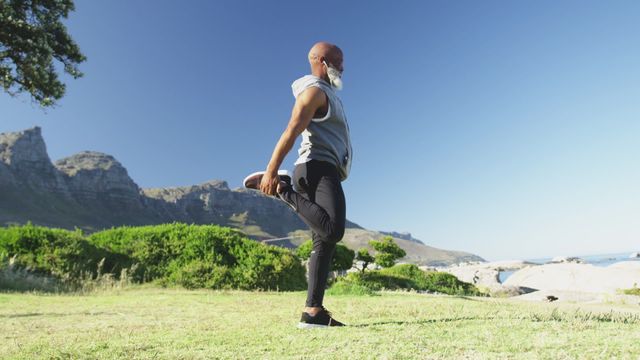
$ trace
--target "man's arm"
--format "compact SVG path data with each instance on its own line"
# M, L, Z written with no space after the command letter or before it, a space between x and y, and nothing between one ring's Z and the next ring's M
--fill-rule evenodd
M294 105L289 123L276 145L267 167L266 172L261 181L260 188L263 193L270 195L275 195L279 179L277 173L280 166L285 157L294 145L296 139L308 126L317 110L325 105L327 101L325 93L317 87L311 87L299 94Z

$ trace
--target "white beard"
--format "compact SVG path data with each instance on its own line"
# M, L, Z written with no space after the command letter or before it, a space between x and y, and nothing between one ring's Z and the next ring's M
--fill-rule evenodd
M337 90L342 90L343 86L343 83L341 77L342 74L336 69L332 67L325 64L327 67L327 74L329 78L331 85Z
M341 77L337 77L331 78L330 76L330 81L332 86L337 90L342 90L343 86L343 83Z

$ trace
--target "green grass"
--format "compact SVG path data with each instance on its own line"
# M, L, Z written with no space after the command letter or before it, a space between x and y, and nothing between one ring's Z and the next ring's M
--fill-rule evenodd
M86 295L49 295L22 293L0 293L0 358L34 359L41 358L209 359L214 358L245 359L413 359L467 358L471 359L522 358L635 359L640 356L640 311L637 306L580 306L568 304L534 304L501 299L424 295L413 293L383 293L379 296L327 296L326 305L338 318L352 326L332 329L300 330L295 328L305 296L302 292L285 293L164 289L145 286L134 287Z

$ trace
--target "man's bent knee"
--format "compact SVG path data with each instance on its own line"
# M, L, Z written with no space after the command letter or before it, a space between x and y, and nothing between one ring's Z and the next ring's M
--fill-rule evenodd
M332 230L327 236L327 240L333 243L336 243L340 241L343 237L345 232L345 228L343 227L339 227L332 229Z

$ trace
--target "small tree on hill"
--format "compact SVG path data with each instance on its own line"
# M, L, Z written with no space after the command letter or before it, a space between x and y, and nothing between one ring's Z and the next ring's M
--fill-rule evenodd
M361 271L364 273L368 266L369 265L375 261L375 259L369 252L366 248L363 248L359 249L356 255L356 260L362 262L362 267Z
M337 244L336 247L331 266L331 271L342 271L350 269L353 265L355 255L354 251L341 244ZM310 258L313 249L313 245L312 240L307 240L298 247L296 253L301 259L306 260Z
M375 259L375 263L383 267L391 267L395 264L396 260L405 256L406 256L406 252L396 244L391 236L384 236L380 241L372 240L368 243L376 250Z

